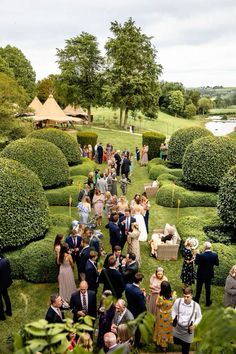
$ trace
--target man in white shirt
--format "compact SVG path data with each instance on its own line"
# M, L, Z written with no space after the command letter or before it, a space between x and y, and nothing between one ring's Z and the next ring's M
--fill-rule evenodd
M184 294L182 298L177 299L174 304L172 309L173 329L173 333L174 343L182 346L182 354L189 354L190 346L193 340L193 334L195 328L201 320L202 316L201 311L199 304L192 300L193 296L192 288L187 288L183 292Z
M115 305L115 312L114 316L112 320L111 332L117 334L117 327L121 324L126 324L130 321L134 319L133 314L128 310L126 306L126 302L122 299L118 299Z
M62 311L61 313L62 301L62 300L59 294L52 294L50 298L51 305L48 310L45 319L50 323L62 323L64 318L64 315Z

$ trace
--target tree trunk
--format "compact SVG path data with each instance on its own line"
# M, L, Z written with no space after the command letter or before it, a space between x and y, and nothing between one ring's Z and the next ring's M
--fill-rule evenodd
M87 108L88 112L88 124L91 124L91 106L90 104Z
M122 127L122 123L123 113L123 107L120 107L120 111L119 122L119 126Z
M125 114L123 128L126 129L128 118L128 112L129 110L126 106L125 110Z

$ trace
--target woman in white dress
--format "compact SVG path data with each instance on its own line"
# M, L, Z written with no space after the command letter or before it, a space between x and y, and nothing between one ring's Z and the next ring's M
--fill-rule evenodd
M147 236L147 231L144 219L145 211L143 207L140 203L141 203L141 199L140 198L136 198L136 203L133 207L132 210L132 214L136 220L140 232L139 241L147 241L148 235Z

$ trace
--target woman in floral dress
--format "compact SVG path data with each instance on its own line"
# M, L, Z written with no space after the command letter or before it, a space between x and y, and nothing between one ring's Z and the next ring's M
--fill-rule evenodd
M194 282L195 277L194 270L194 258L192 250L192 246L191 239L187 239L187 240L184 247L183 248L182 253L184 260L181 273L182 284L183 288L185 288L190 286L195 283Z

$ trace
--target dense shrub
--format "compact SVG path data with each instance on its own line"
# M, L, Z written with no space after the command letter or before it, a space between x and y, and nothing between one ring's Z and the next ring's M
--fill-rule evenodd
M187 128L179 129L175 132L172 135L169 142L168 149L168 158L170 162L181 167L184 154L187 147L190 144L195 140L206 136L212 136L211 132L205 128L197 127L189 127Z
M225 137L204 137L192 142L187 148L183 160L183 172L184 180L188 183L198 186L214 188L218 188L221 179L231 166L236 164L236 142L232 139Z
M36 174L23 165L16 161L0 158L0 249L7 249L17 247L39 238L43 236L48 226L49 218L49 214L48 203L43 189L39 179Z
M159 174L158 180L159 182L166 181L171 181L176 182L179 178L169 173L164 173L160 175Z
M163 134L159 132L144 132L142 136L142 144L144 145L148 145L149 149L148 154L148 159L150 160L156 157L159 157L161 143L164 143L166 136Z
M86 131L80 132L82 131L78 131L77 134L77 138L78 144L82 147L89 144L94 148L95 144L96 146L98 135L94 132Z
M15 140L25 138L30 132L30 127L24 126L18 126L16 127L12 127L8 135L9 140Z
M153 158L153 159L149 161L147 166L148 172L149 172L151 168L157 165L162 165L167 166L167 161L164 160L160 158Z
M18 140L11 143L1 152L1 156L11 159L16 160L20 162L36 173L40 179L42 183L43 187L48 188L67 184L69 180L69 167L66 159L64 155L59 148L52 143L41 139L27 139Z
M57 282L57 269L54 252L53 251L53 241L46 239L42 240L30 244L22 251L21 256L21 260L23 271L23 276L26 280L37 283L52 282Z
M217 204L218 213L223 222L227 225L234 226L232 227L236 228L236 166L233 166L226 174L221 181L220 185L218 205Z
M203 227L207 225L211 221L207 218L200 218L196 216L185 216L180 218L177 222L176 226L183 242L184 243L188 237L194 237L198 239L200 245L204 245L203 244L207 239L205 234L203 230Z
M82 175L87 176L89 172L94 171L96 166L95 162L89 159L83 159L83 161L81 165L74 166L70 167L70 175L73 176Z
M236 264L236 246L230 245L232 246L228 246L223 244L218 243L214 243L213 246L213 251L214 251L218 254L219 260L219 267L215 267L215 276L213 279L213 284L218 285L225 285L225 280L227 277L232 266L232 265Z
M17 250L4 254L4 256L8 258L10 262L11 270L11 274L12 278L17 279L23 279L23 268L21 256L22 250Z
M190 191L182 187L176 185L172 182L165 182L163 181L161 186L158 190L156 196L156 204L167 207L178 207L178 201L180 201L180 208L187 207L212 207L216 206L217 201L217 197L216 193L202 192L194 191Z
M66 158L69 165L71 166L80 163L80 151L79 146L76 141L72 136L65 132L58 129L52 128L46 128L48 129L43 129L35 131L28 136L32 138L42 139L50 142L55 144L62 151Z
M0 151L6 147L6 146L9 142L8 138L3 136L0 136Z
M151 168L149 172L149 178L153 180L155 180L162 174L168 173L173 175L174 176L178 178L181 178L182 176L182 169L170 169L166 167L163 165L156 165Z

